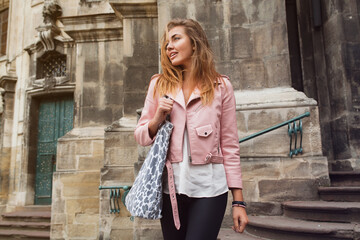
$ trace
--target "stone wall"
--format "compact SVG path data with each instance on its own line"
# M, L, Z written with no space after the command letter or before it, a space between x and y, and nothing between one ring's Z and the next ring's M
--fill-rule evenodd
M335 160L348 160L344 162L343 169L359 169L360 143L359 141L360 129L359 121L360 117L359 113L360 105L359 91L360 89L358 81L360 68L360 20L359 22L360 15L359 11L360 5L358 1L352 0L347 2L339 1L323 1L323 26L324 44L329 90L329 96L331 100L331 116L330 120L332 136L334 156ZM334 163L334 169L338 166L341 170L341 164Z
M104 155L104 128L75 128L58 141L57 157L58 155L56 170L53 177L53 184L51 226L51 239L99 239L99 192L98 188L100 184L100 169L103 163Z
M56 24L68 41L71 61L70 77L73 85L75 106L74 119L74 129L58 141L57 170L54 174L51 239L161 239L159 221L129 220L129 214L121 204L120 214L109 214L109 190L98 190L99 185L108 186L131 185L148 149L137 146L133 137L136 109L142 107L150 77L159 71L159 40L168 21L176 17L194 18L201 23L207 34L216 58L216 67L220 73L229 75L235 90L239 138L243 137L309 111L311 117L303 119L303 154L292 158L288 157L289 141L286 127L240 144L245 198L249 203L249 213L281 215L281 201L318 199L317 186L327 186L329 182L327 158L322 155L322 149L334 146L334 153L328 153L337 160L346 159L345 165L340 164L340 169L356 169L359 165L358 118L358 89L359 9L358 1L323 1L323 30L304 30L311 21L311 16L301 14L300 24L301 40L309 38L314 47L303 49L304 94L293 89L290 71L285 5L283 0L236 1L123 0L82 1L58 0L64 13ZM26 171L28 161L27 150L29 138L26 133L31 126L25 123L32 117L25 107L30 105L27 96L36 58L29 53L34 50L38 40L36 28L42 23L43 0L12 0L10 10L7 64L1 64L1 76L13 76L6 79L8 86L13 85L12 91L7 91L0 78L0 87L4 88L6 102L3 115L0 175L2 179L0 195L0 212L6 205L9 211L18 206L30 203L29 178ZM299 13L308 13L310 1L297 1ZM231 226L231 207L226 210L224 226ZM2 68L11 69L15 74L3 73ZM110 130L104 133L104 128L111 124ZM320 134L323 130L323 142Z
M137 146L133 134L135 121L133 120L117 128L107 131L105 135L105 153L103 167L101 170L100 182L101 186L131 186L134 179L134 164L137 159ZM120 213L110 213L109 199L110 195L110 190L105 189L100 191L100 239L133 239L133 227L134 223L130 220L130 215L121 201L120 201ZM120 194L124 194L123 190Z
M360 28L359 19L359 12L360 6L358 1L321 1L321 6L320 11L314 12L312 5L312 1L304 0L306 1L297 1L302 62L303 79L304 83L304 92L309 96L318 100L322 133L323 150L325 155L329 158L330 166L333 170L351 170L359 168L359 103L359 89L358 80L359 64L357 59L359 59L359 32ZM320 15L322 20L319 26L314 27L313 20L313 14Z
M216 66L218 71L222 74L229 75L235 89L258 89L285 86L290 86L290 74L286 28L286 18L284 1L280 0L240 1L209 1L203 0L195 1L191 1L184 5L181 1L171 0L158 0L159 24L159 35L161 35L166 23L173 18L193 18L199 21L205 30L211 46L216 58Z

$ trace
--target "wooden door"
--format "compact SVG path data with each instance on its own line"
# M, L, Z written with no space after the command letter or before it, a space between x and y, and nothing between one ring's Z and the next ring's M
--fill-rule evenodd
M40 102L39 113L37 147L36 179L35 180L35 205L51 205L52 185L52 179L53 173L56 169L56 158L57 140L73 128L73 99L69 97L58 100L45 100Z

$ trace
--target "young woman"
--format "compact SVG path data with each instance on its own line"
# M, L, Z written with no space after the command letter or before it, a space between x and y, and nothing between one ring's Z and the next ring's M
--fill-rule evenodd
M219 74L215 70L213 55L204 31L198 22L190 19L176 19L168 22L161 46L161 66L164 73L152 76L142 113L135 131L135 137L138 143L145 146L151 144L154 140L158 129L168 114L174 126L170 141L167 160L168 180L164 183L163 206L161 223L164 240L203 240L216 240L218 235L227 204L227 196L229 188L233 196L233 230L237 232L243 232L248 220L243 199L238 137L235 107L235 99L232 86L228 78Z

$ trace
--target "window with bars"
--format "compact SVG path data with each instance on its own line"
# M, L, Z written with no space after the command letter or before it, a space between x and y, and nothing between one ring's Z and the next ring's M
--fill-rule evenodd
M67 68L66 65L66 55L61 54L55 51L51 51L53 52L46 53L45 55L38 59L37 66L37 71L36 78L39 79L47 77L65 77Z
M0 55L6 55L7 34L8 26L8 9L6 9L0 12Z

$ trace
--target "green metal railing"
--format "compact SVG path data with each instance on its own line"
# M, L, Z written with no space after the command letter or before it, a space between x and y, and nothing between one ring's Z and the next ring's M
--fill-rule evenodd
M269 132L277 129L284 126L288 125L288 133L290 140L290 145L289 156L291 157L298 154L303 152L302 143L303 130L302 123L302 118L311 116L309 112L307 112L295 118L294 118L266 129L254 134L248 136L239 140L239 143L241 143ZM300 137L300 145L301 146L297 147L298 138L298 134ZM293 138L294 140L294 147L293 144ZM295 122L298 121L298 124Z
M110 199L109 197L110 205L110 213L120 213L120 206L119 199L121 198L121 202L125 205L125 199L131 187L132 186L99 186L99 190L105 189L109 189L110 191ZM124 191L124 192L121 197L121 190L122 188Z

